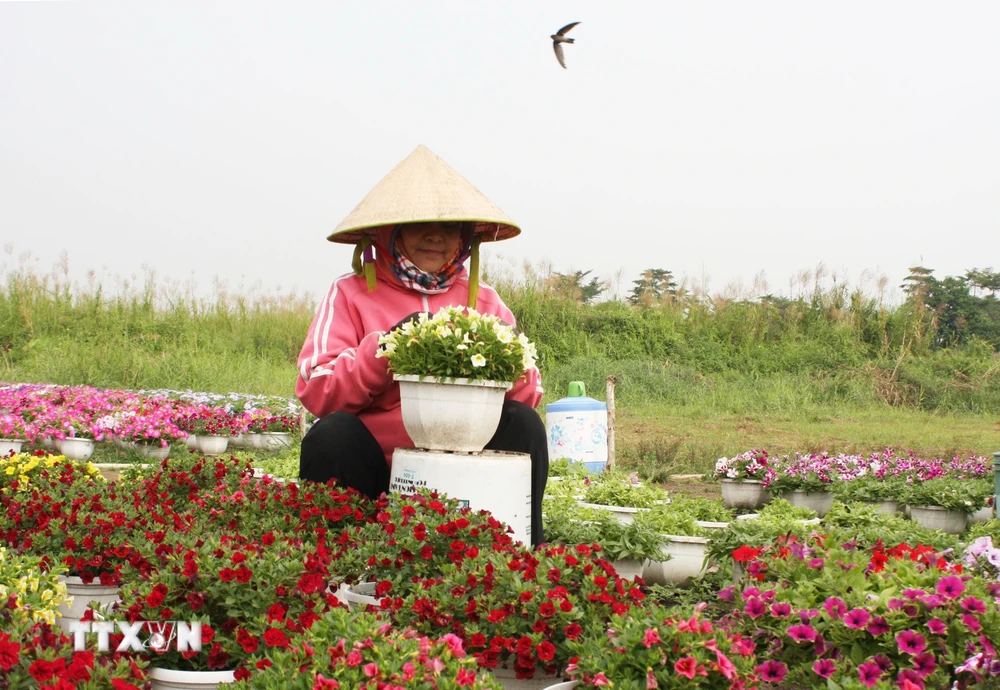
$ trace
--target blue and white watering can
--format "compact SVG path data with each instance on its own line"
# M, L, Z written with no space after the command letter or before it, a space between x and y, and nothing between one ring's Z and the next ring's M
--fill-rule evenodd
M547 405L545 410L549 455L550 459L567 458L584 464L590 472L600 473L605 469L608 459L607 436L608 417L606 403L585 396L585 384L581 381L570 382L568 396Z

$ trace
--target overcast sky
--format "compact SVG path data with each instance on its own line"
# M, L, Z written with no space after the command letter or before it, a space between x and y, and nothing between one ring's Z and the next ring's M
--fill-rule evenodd
M494 265L549 261L556 271L590 270L604 279L621 270L625 287L645 268L662 268L700 280L707 276L712 292L764 272L771 292L787 294L789 278L820 263L855 285L866 270L884 274L894 287L917 262L935 269L940 277L1000 263L1000 2L883 1L492 2L172 1L153 2L0 2L0 239L14 246L14 256L0 256L9 266L28 250L46 271L65 249L75 277L89 269L123 277L152 265L160 276L210 287L216 274L229 283L321 292L350 265L350 250L324 238L389 170L421 143L439 155L521 225L523 234L490 250ZM557 65L548 36L570 21L580 21L566 50L568 70Z

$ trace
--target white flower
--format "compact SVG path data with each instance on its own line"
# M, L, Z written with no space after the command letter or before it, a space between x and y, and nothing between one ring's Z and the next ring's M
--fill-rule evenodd
M458 350L464 350L468 349L468 345L463 343L461 343L456 346L457 351Z
M505 345L512 343L514 338L512 329L509 326L499 325L494 328L498 340Z
M476 353L471 358L471 362L473 366L478 368L486 366L486 358L482 354Z

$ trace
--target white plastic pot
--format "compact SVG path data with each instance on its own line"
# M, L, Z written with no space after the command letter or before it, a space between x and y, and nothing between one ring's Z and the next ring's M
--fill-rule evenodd
M761 507L770 501L770 493L763 486L760 480L743 480L721 479L721 486L722 497L725 507L732 509L738 508L747 509L755 509Z
M80 577L72 576L60 576L66 587L68 600L59 606L58 611L61 617L57 619L59 626L65 631L69 631L69 624L80 620L83 615L90 607L90 602L97 602L101 605L113 604L119 600L119 587L109 587L101 585L97 580L90 584L85 584Z
M708 538L673 535L666 535L670 541L662 547L662 551L667 558L662 561L647 560L644 564L642 575L647 584L682 584L704 573L705 569L704 563L709 542Z
M23 441L15 439L0 439L0 457L8 455L12 452L16 454L21 452Z
M497 679L504 690L546 690L553 687L553 683L560 679L561 674L546 674L543 667L536 666L534 676L529 679L518 679L511 661L507 667L500 666L488 670L493 677Z
M553 685L547 687L543 690L572 690L578 686L578 681L566 681L568 682L563 682Z
M531 498L531 458L526 454L496 451L466 454L432 450L397 448L393 455L389 486L390 493L411 494L421 488L438 491L465 504L474 511L486 510L513 530L512 539L530 544Z
M228 437L224 436L206 435L196 435L196 450L200 453L206 456L215 456L224 453L228 446Z
M960 534L964 532L967 524L967 515L964 511L948 510L939 506L922 506L910 505L910 514L912 519L919 524L930 529L934 529L954 534Z
M274 451L286 448L291 447L292 443L292 437L290 433L284 432L264 432L260 434L260 444L262 449Z
M508 382L455 379L446 381L433 377L395 376L400 386L401 413L404 426L416 448L480 453L496 432L502 411L505 393L514 385Z
M363 611L369 605L379 608L379 600L375 595L376 587L377 583L371 582L363 582L352 585L341 583L334 593L337 598L350 609Z
M56 441L59 452L67 458L76 461L83 461L90 458L94 449L94 441L91 439L77 438L73 437Z
M642 576L644 562L633 558L626 558L613 561L613 565L619 577L629 580L633 580L636 576Z
M235 671L184 671L150 667L148 671L152 689L157 690L215 690L220 684L235 683Z
M893 515L899 512L899 505L898 501L892 500L883 500L881 501L874 501L864 502L868 505L874 507L877 512Z
M260 433L253 433L247 432L243 434L243 447L249 449L263 449L263 442Z
M639 512L649 510L649 508L639 508L585 503L581 501L578 503L581 507L609 511L620 524L631 524Z
M971 524L989 521L994 517L994 510L993 506L986 506L968 515L968 523Z
M170 450L170 446L162 446L157 443L136 443L132 446L139 454L148 459L160 461L165 459L169 456Z
M197 435L189 434L185 440L185 446L190 450L197 450Z
M784 496L790 505L808 508L816 512L820 518L825 516L832 506L834 498L831 491L815 491L793 490Z

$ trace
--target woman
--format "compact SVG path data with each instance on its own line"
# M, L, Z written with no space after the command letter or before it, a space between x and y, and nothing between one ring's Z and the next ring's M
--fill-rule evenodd
M296 394L308 410L320 418L301 441L300 478L322 482L333 478L374 498L388 489L393 449L414 447L401 422L399 386L393 381L386 359L376 357L379 336L423 312L433 313L447 306L469 306L515 325L514 316L493 289L478 283L478 246L481 241L505 239L521 232L517 226L468 182L422 146L383 179L328 239L356 244L354 272L336 279L317 311L300 355ZM545 429L535 410L543 393L538 369L532 368L507 393L498 429L485 449L528 453L532 462L532 544L542 543L541 503L549 467ZM471 272L463 264L471 258Z

